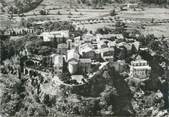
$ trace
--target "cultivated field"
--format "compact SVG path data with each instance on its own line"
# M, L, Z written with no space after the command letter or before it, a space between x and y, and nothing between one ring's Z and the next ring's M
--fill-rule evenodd
M36 20L37 23L42 23L50 20L51 21L65 21L82 20L94 18L96 19L99 18L103 18L110 17L109 15L110 11L115 7L113 7L106 9L90 9L92 8L84 9L70 9L68 6L68 2L67 4L66 2L67 6L64 10L63 8L59 9L58 10L57 6L54 7L51 3L51 7L49 8L45 7L45 2L42 2L42 4L34 10L26 13L24 14L26 19L27 19L31 18ZM151 24L152 19L154 19L154 22L165 20L169 19L169 9L161 8L144 8L144 11L133 11L133 10L118 12L118 15L116 15L122 19L127 20L128 24L132 26L132 28L134 28L138 29L138 27L138 26L143 25L144 27L144 29L139 29L140 30L145 34L155 34L155 36L159 36L158 37L162 35L169 37L169 33L168 26L169 28L169 23L165 22L166 23L157 23ZM89 30L95 31L97 28L108 27L106 26L114 28L111 26L111 22L107 23L108 22L104 22L100 23L82 24L77 25L77 27L86 28ZM1 25L2 27L8 25L10 21L6 20L8 17L4 15L3 15L1 19ZM44 8L49 10L49 15L40 15L39 11L41 9ZM18 17L16 14L13 21L15 25L20 21L21 17ZM59 12L62 14L58 15L58 13Z
M138 19L144 19L142 18L149 19L153 19L151 18L158 19L169 19L169 9L161 8L144 8L144 11L130 11L132 10L128 11L124 11L120 13L122 14L118 15L123 18L127 18Z
M165 20L169 20L169 9L161 8L145 8L145 10L143 11L125 11L120 13L122 14L119 14L119 17L123 18L128 19L134 20L146 25L145 28L146 29L140 30L145 34L153 34L158 37L162 36L163 35L169 37L169 32L168 27L169 29L169 22L167 23L159 23L149 24L146 22L151 22L153 17L155 23L156 22ZM134 25L138 25L140 24L136 24Z
M145 30L142 30L142 31L145 35L148 34L153 34L157 37L161 37L163 35L167 37L169 37L169 23L165 24L167 23L159 25L151 26L146 26Z

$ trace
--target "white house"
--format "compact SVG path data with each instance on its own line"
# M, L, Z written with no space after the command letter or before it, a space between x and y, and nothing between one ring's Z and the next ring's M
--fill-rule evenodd
M63 65L63 61L64 57L63 55L52 54L51 56L54 69L56 72L62 72Z
M55 40L59 43L65 41L63 40L64 38L67 39L69 38L69 30L63 30L59 31L55 31L49 32L44 32L39 36L43 38L43 41L48 42L48 41L52 41L53 39L57 39Z
M85 42L93 42L91 41L96 40L96 37L92 34L86 33L88 34L84 34L82 37L82 38L84 41Z
M80 57L76 49L71 49L73 50L68 50L67 52L67 56L68 68L70 73L73 74L77 72L78 68L79 57Z
M115 59L114 58L114 48L104 48L99 50L101 54L101 57L106 61Z
M68 62L72 59L80 60L79 59L80 56L77 49L70 49L72 50L68 50L67 53L67 60Z
M121 34L108 34L100 35L102 34L98 34L96 35L98 43L100 40L107 39L112 39L110 38L119 39L124 39L124 36Z
M77 47L82 44L83 41L82 41L80 36L76 37L74 39L74 46Z
M130 76L133 77L142 79L145 78L149 77L151 70L151 68L148 64L146 60L135 60L137 61L133 61L131 62L130 71Z
M79 46L79 54L82 55L84 55L82 54L88 52L93 51L94 47L92 44L86 43L84 44L83 44Z
M75 59L73 59L69 61L68 65L68 69L71 74L75 74L78 70L78 61Z
M67 47L68 49L72 49L74 45L71 39L69 39L66 41Z

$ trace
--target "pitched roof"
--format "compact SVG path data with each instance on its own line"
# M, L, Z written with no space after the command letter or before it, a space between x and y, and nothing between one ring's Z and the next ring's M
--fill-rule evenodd
M67 61L71 60L72 59L73 59L79 60L79 55L77 49L70 49L72 50L68 50L67 53Z
M92 44L86 43L79 46L79 52L82 56L83 52L89 52L93 50L94 48Z
M141 44L137 41L136 40L133 44L137 50L138 52L140 45Z

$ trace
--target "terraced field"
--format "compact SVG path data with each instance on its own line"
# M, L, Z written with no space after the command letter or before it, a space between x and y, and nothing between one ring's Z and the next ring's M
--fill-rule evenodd
M83 20L93 18L104 17L108 17L105 15L109 15L110 9L111 11L114 7L113 6L107 9L93 9L89 8L83 4L78 3L78 0L43 0L35 9L25 13L26 19L31 18L38 20L41 22L50 21L58 21L58 20L62 21L67 20L65 21L76 20ZM145 34L154 34L158 37L162 35L169 37L169 29L168 31L169 23L169 9L163 8L147 8L144 8L144 11L131 11L133 10L118 12L120 18L127 20L135 21L135 23L133 23L129 22L130 28L133 28L137 29L142 25L144 26L144 29L139 29L140 30ZM82 24L77 27L83 27L88 29L94 31L98 28L100 28L111 25L110 23L94 23L90 24ZM4 27L9 24L7 15L3 15L0 19L4 21L4 24L1 20L1 26ZM49 11L49 15L40 15L39 11L43 9L48 9ZM19 22L21 18L16 15L14 19ZM149 24L152 20L153 18L154 22L159 22L149 25ZM61 15L58 15L58 12L61 12ZM9 0L11 4L13 0Z
M79 0L43 0L43 2L35 9L38 10L39 10L43 8L48 9L62 9L65 8L63 9L76 8L82 8L83 6L83 4L79 4L78 1Z
M143 11L130 11L120 12L122 13L118 16L125 19L129 19L140 22L140 24L144 24L145 25L145 29L141 30L144 34L153 34L158 37L162 36L163 35L169 37L169 29L168 31L169 25L169 9L163 8L145 8L145 10ZM150 25L149 24L152 20L153 19L155 23ZM137 25L139 24L134 24Z

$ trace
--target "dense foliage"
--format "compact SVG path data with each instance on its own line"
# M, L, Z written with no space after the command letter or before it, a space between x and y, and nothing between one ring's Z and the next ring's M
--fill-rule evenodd
M14 0L14 5L11 5L9 8L9 12L14 13L14 14L27 12L36 8L43 0Z
M140 0L143 1L145 3L149 3L162 4L169 4L169 0Z
M8 59L14 55L17 51L16 49L18 48L17 45L15 47L15 42L13 41L9 41L9 38L11 37L5 36L1 36L0 39L0 58L1 62L0 60L1 64L3 60Z

